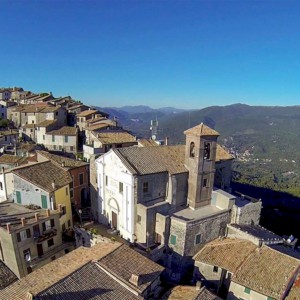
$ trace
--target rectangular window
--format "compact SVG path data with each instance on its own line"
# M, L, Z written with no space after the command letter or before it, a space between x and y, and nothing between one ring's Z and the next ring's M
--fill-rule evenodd
M43 195L41 195L42 208L47 208L47 196Z
M18 233L17 234L17 241L20 242L26 239L31 237L31 234L30 229L27 229L22 231Z
M70 151L74 152L72 151L74 151L74 147L72 146L70 146Z
M245 287L244 291L246 294L250 294L251 290L250 288Z
M216 266L213 267L213 272L216 273L218 272L218 267Z
M20 191L16 191L17 203L19 204L23 203L21 201L21 195Z
M45 231L49 229L51 229L51 222L52 221L48 220L47 221L42 223L42 227L43 231ZM54 221L53 218L52 220Z
M74 194L73 195L73 190L70 190L70 198L73 198Z
M27 263L28 262L31 260L31 255L30 248L29 248L25 250L23 250L24 259Z
M62 150L62 146L60 144L59 146L59 150Z
M82 185L84 180L83 179L83 173L82 173L80 174L79 175L79 184Z
M34 225L33 228L33 236L34 238L38 238L40 235L40 229L38 224L36 225Z
M63 223L62 226L62 231L63 233L66 229L65 223Z
M53 149L56 150L56 145L53 145Z
M0 184L0 190L3 190L3 185L1 181Z
M123 183L121 182L119 182L119 193L123 194Z
M31 233L30 229L26 229L26 234L27 238L31 238Z
M143 185L143 193L148 193L148 182L144 182Z
M141 216L139 215L137 215L137 223L141 224L139 223L141 223Z
M66 213L66 206L62 206L62 215L65 215Z
M68 187L66 187L66 194L68 197L69 192L68 194Z
M72 221L68 220L68 227L71 227L71 222Z
M66 136L64 137L65 143L68 143L68 136Z
M207 178L204 178L203 181L203 187L207 187Z
M55 135L52 135L52 142L55 142Z
M171 235L170 239L170 243L173 245L176 245L176 238L178 238L174 235Z
M54 241L52 237L51 240L50 238L47 242L49 248L50 247L54 245Z
M45 135L43 135L43 139L45 142Z
M200 244L201 242L201 234L197 234L195 237L195 244Z
M108 186L108 176L105 176L105 185Z
M54 219L50 219L50 224L51 228L55 227L55 220Z

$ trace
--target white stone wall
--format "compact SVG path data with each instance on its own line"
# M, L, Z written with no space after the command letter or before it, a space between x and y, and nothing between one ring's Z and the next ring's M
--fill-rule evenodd
M134 235L134 177L117 156L111 150L109 153L105 154L96 160L98 191L98 204L96 208L98 211L94 213L100 222L112 224L112 213L117 214L117 228L124 239L134 240L133 233ZM123 192L119 192L119 182L123 183Z
M245 287L236 283L232 281L230 285L229 292L227 298L229 300L243 299L246 300L267 300L268 298L268 297L257 292L253 290L250 291L250 294L246 293L245 292Z
M67 152L77 152L77 136L68 136L68 142L65 142L65 135L55 135L55 140L53 141L52 139L53 135L51 134L45 134L45 140L43 143L47 149L48 148L50 150L55 150L60 151L63 149ZM70 147L74 147L72 151Z
M0 173L0 202L6 201L7 199L6 195L5 180L5 175L2 173Z

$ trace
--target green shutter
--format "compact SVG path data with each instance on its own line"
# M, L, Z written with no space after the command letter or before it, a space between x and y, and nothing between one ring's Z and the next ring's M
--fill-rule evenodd
M45 195L41 195L42 207L43 208L47 208L47 197Z
M250 294L251 290L250 288L246 287L245 287L244 291L246 294Z
M176 236L175 235L171 235L171 241L170 241L172 245L176 245Z
M16 191L17 203L19 204L23 203L21 201L21 193L18 191Z

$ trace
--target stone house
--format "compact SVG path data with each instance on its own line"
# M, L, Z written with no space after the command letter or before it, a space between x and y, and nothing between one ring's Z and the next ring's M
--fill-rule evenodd
M65 298L66 295L76 295L77 299L105 299L109 300L122 299L127 300L150 299L159 299L160 285L160 278L164 268L125 245L122 245L116 242L101 242L90 248L80 247L71 252L28 275L17 283L12 284L0 292L0 298L7 299L13 295L17 299L24 299L29 296L32 299L48 299Z
M78 129L75 127L64 126L64 127L46 132L42 137L42 144L49 150L56 151L60 151L70 153L77 153L78 149Z
M5 170L14 168L22 165L27 164L27 158L8 154L2 154L4 155L0 156L0 168L2 171Z
M300 271L300 253L280 244L269 243L268 238L263 238L267 243L260 244L260 246L246 239L229 238L219 239L211 242L206 245L194 256L195 262L194 274L196 278L201 280L204 284L220 294L223 298L230 299L243 299L247 300L254 299L263 300L278 299L285 299L298 276ZM257 230L260 234L266 230ZM267 235L273 234L269 232ZM256 230L252 229L253 233Z
M78 128L79 126L80 131L84 131L85 129L88 125L88 123L95 119L100 120L105 120L108 115L97 110L91 109L87 109L89 110L85 110L76 115L77 121L76 121Z
M18 143L18 137L19 135L18 131L12 129L8 130L0 131L0 149L1 147L3 151L2 152L6 151L7 147L7 146L16 147Z
M222 187L230 192L231 166L232 157L217 144L218 133L203 124L201 124L186 131L186 145L151 147L131 147L119 149L114 149L96 159L98 200L91 204L96 219L117 229L124 238L148 248L162 249L167 246L171 249L172 257L167 260L176 267L173 275L174 279L178 279L185 269L193 267L192 256L206 243L225 233L226 225L231 219L231 210L235 202L235 196L219 189L214 189L214 180Z
M11 108L16 105L16 103L12 101L2 100L0 100L0 118L3 119L8 119L8 112L7 112L9 107L11 107Z
M35 205L44 209L59 210L60 212L60 222L62 230L72 227L72 215L70 195L70 185L72 182L72 178L68 171L50 161L45 161L45 162L29 164L6 171L4 177L4 187L6 190L7 199L22 205Z
M73 250L72 245L63 243L62 238L61 229L59 221L60 212L47 210L32 210L16 204L8 202L0 203L1 214L0 219L0 246L1 244L0 258L14 273L19 278L23 277L30 273L34 270L55 259L65 254L65 249Z
M78 208L90 206L89 199L89 164L85 162L77 160L72 159L67 157L57 155L44 151L37 151L37 161L39 162L46 161L50 160L51 161L62 168L70 174L72 178L72 182L70 184L70 194L71 204L76 208Z
M11 91L8 89L0 89L0 100L9 100L11 97Z
M25 104L16 106L12 110L11 115L11 119L14 123L16 127L22 127L27 124L31 124L38 125L44 121L49 120L54 121L55 119L57 128L61 127L66 125L67 121L67 117L66 108L59 106L51 106L46 103L38 103L36 104Z
M86 161L90 161L91 156L97 154L102 154L107 152L111 149L128 147L138 145L135 137L128 133L123 131L104 131L98 132L92 131L89 136L89 138L83 148L84 157Z

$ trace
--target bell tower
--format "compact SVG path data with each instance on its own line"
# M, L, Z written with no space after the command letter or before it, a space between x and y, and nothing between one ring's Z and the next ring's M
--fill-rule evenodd
M186 138L185 161L185 165L189 172L188 183L188 193L187 202L192 210L210 204L212 191L214 182L215 165L216 157L217 139L220 134L202 123L201 124L185 131Z

